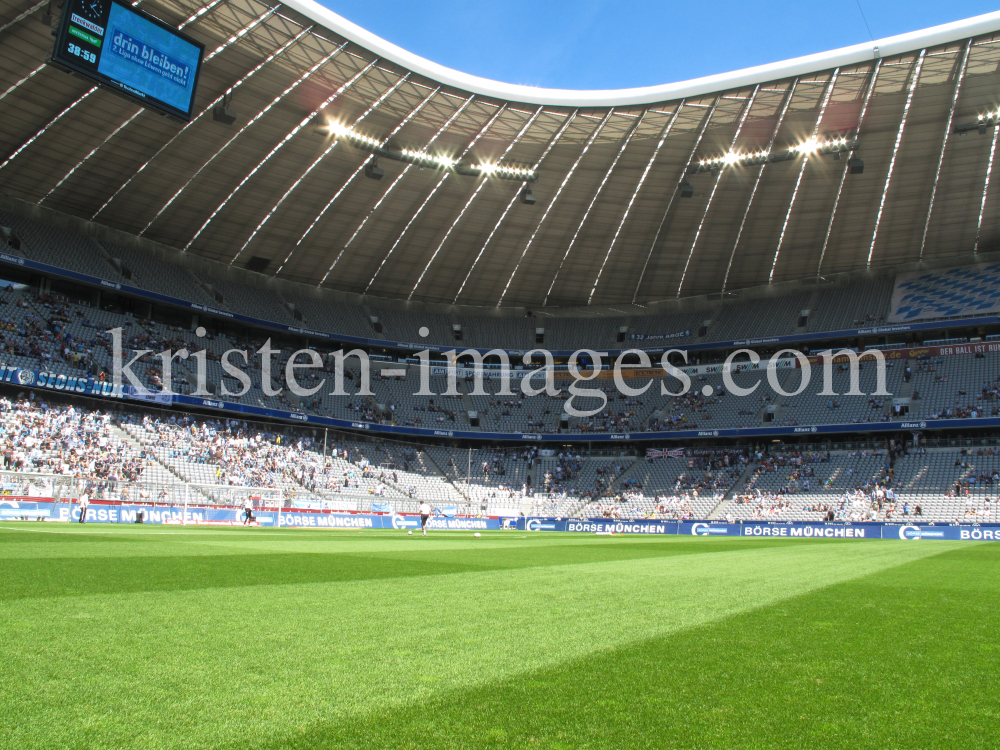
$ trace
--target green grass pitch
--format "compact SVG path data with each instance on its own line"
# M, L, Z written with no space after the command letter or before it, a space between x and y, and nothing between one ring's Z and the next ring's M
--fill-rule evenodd
M921 541L781 540L552 534L442 532L423 537L388 531L326 531L4 524L0 534L0 748L498 748L997 748L1000 723L1000 544Z

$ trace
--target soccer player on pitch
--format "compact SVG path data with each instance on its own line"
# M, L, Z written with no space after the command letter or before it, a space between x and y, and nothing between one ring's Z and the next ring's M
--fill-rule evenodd
M421 501L419 508L421 520L421 526L424 537L426 535L426 526L430 515L432 511L431 507L426 500Z

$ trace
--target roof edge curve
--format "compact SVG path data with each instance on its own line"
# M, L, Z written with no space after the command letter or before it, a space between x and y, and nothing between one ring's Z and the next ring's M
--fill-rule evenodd
M281 0L283 4L327 27L332 31L390 61L440 83L490 98L536 105L579 107L599 107L643 105L683 98L689 98L859 63L879 57L887 57L1000 31L1000 11L877 40L787 60L679 82L646 87L612 90L587 90L549 89L501 82L469 74L435 63L383 39L311 0Z

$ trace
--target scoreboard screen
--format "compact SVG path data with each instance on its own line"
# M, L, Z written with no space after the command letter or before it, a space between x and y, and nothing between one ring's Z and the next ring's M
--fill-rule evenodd
M202 45L168 25L118 0L66 0L52 58L56 65L91 79L100 85L146 106L183 121L190 121L204 49Z

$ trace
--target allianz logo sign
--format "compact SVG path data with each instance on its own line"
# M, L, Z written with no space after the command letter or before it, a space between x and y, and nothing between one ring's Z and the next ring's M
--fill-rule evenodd
M295 333L312 336L318 336L326 338L330 338L329 334L320 331L288 326L288 331Z
M926 424L925 420L920 422L905 422L901 424L901 428L905 429L912 428L926 428Z
M541 440L541 435L533 434L522 434L521 437L522 440Z
M705 431L698 431L697 435L700 437L704 436L707 437L717 437L719 434L719 430Z
M363 429L369 429L369 425L366 423L351 422L351 426L352 428Z

